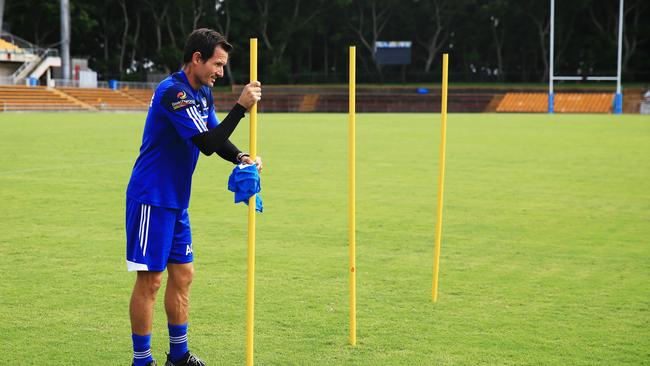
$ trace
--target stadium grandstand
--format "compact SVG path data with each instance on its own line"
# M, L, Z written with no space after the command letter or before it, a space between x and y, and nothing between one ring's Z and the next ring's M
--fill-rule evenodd
M54 48L38 45L4 30L0 37L0 111L146 111L157 81L137 82L111 79L89 67L90 56L70 59L69 26L61 29L61 41L50 43ZM524 86L512 83L471 83L456 84L452 68L449 105L449 112L548 113L549 94L543 83ZM393 81L387 85L361 84L357 89L357 111L362 112L440 112L440 86L429 82L401 84ZM265 84L265 97L259 108L263 112L347 112L347 88L341 84L275 85ZM613 113L616 95L611 85L586 84L576 85L590 78L584 78L574 83L556 83L555 113ZM229 88L223 85L214 93L216 105L220 111L228 110L240 91L244 80L230 81ZM647 90L641 86L625 88L622 98L623 113L639 113L644 102L643 94ZM125 62L118 74L123 77L129 73ZM411 42L396 42L400 46L410 46ZM405 62L411 63L410 47ZM61 11L62 20L70 15ZM388 47L391 42L377 42ZM402 50L386 49L391 52L402 52ZM377 52L375 62L380 62Z
M42 81L46 86L51 84L53 68L61 68L61 60L56 49L39 47L21 38L6 32L2 32L0 36L0 83L12 85L24 84L39 85Z

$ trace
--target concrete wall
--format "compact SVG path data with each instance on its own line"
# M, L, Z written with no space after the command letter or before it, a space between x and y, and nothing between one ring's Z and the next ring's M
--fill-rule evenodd
M22 63L6 62L1 62L0 65L0 77L6 77L11 75L19 68Z

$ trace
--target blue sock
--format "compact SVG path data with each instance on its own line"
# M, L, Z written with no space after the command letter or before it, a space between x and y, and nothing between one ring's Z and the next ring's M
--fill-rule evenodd
M188 351L188 343L187 332L188 324L187 323L180 325L176 325L168 324L169 333L170 341L170 350L169 357L171 361L175 363L181 359Z
M146 335L142 336L136 334L132 334L133 347L134 351L134 358L133 360L134 366L145 366L154 359L152 357L151 346L151 334Z

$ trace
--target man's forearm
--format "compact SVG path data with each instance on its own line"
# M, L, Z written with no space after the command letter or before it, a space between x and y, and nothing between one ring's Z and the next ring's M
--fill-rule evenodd
M238 156L241 152L237 147L228 140L226 140L222 147L215 151L220 157L235 164L239 164Z

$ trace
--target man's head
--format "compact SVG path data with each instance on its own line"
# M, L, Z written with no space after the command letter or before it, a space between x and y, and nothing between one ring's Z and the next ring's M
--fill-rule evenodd
M188 73L188 77L192 84L206 85L212 87L216 79L224 76L224 67L228 61L228 54L232 49L232 45L229 44L223 35L211 29L202 28L194 31L188 36L184 49L184 54L183 58L184 68Z

